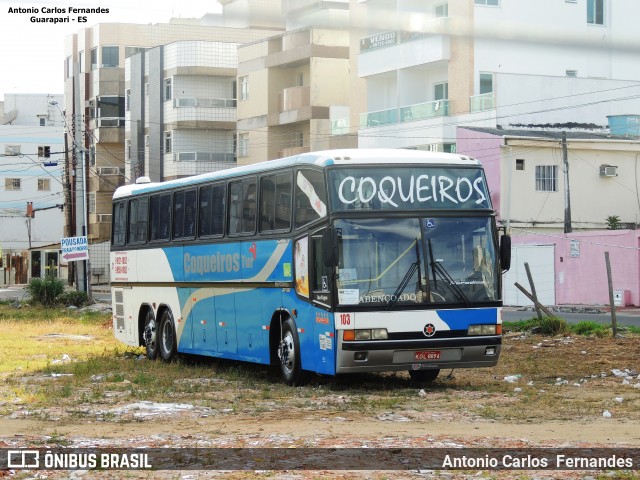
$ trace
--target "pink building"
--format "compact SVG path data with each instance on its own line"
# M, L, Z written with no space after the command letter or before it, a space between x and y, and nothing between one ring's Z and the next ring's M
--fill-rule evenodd
M529 288L524 262L530 265L539 298L543 304L609 304L609 294L604 252L609 252L616 303L640 305L640 230L635 230L640 207L637 186L640 181L633 161L640 153L638 140L613 137L599 133L567 133L572 233L564 233L565 186L562 155L561 132L539 131L522 131L476 128L457 128L457 153L474 157L481 161L485 169L493 203L501 223L509 228L513 241L512 269L504 276L504 304L527 305L532 304L513 284L517 282ZM624 230L607 230L606 218L614 215L620 218Z

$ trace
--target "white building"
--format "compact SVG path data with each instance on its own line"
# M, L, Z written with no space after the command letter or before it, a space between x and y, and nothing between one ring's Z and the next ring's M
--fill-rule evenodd
M352 9L357 9L356 22L363 26L358 57L358 73L367 83L366 111L360 118L359 147L394 147L455 150L455 126L493 127L545 126L549 124L578 124L606 127L605 116L640 112L640 74L636 19L640 14L640 3L632 0L462 0L448 2L441 0L352 0Z
M26 281L26 272L20 272L20 267L9 266L8 255L14 259L30 248L58 243L63 236L65 196L63 174L65 145L63 120L59 107L49 102L62 104L63 96L47 94L5 94L5 100L0 109L0 251L4 258L5 275L0 275L0 281L21 280ZM45 265L51 267L51 261L56 271L58 266L57 249L53 249L54 255L49 257L37 267L30 268L29 276L42 276L45 272Z

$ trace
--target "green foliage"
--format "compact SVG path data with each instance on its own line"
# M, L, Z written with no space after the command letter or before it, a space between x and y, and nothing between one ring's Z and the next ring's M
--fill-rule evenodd
M33 301L46 306L51 306L55 304L60 296L64 291L64 283L60 279L49 276L45 278L35 278L31 280L26 289Z
M553 336L565 333L568 331L568 326L566 320L558 317L546 317L545 315L539 323L540 328L543 335L548 335Z
M590 321L582 321L577 323L570 326L570 330L575 333L579 335L594 335L598 337L603 337L608 335L609 331L609 327L605 325Z
M89 298L86 292L80 291L74 291L70 290L65 292L58 297L57 301L61 304L68 306L82 307L87 305L90 303Z
M620 217L616 215L614 215L606 217L605 221L607 226L607 229L612 230L616 230L621 228L621 224Z

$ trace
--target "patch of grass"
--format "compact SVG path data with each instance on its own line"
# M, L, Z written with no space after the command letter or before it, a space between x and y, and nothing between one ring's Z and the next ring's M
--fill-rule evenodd
M569 325L570 331L575 334L588 336L589 335L594 335L598 337L602 337L606 336L610 334L609 327L605 325L596 322L590 321L582 321L575 324Z

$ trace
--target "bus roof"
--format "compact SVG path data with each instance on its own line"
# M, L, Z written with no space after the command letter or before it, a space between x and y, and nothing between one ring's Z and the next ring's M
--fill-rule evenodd
M306 153L294 156L226 169L158 183L145 183L126 185L118 188L114 194L113 199L190 185L194 185L211 181L236 177L249 174L255 174L298 165L313 165L321 167L336 165L371 165L412 164L452 165L480 166L480 162L468 156L446 153L401 149L337 149Z

